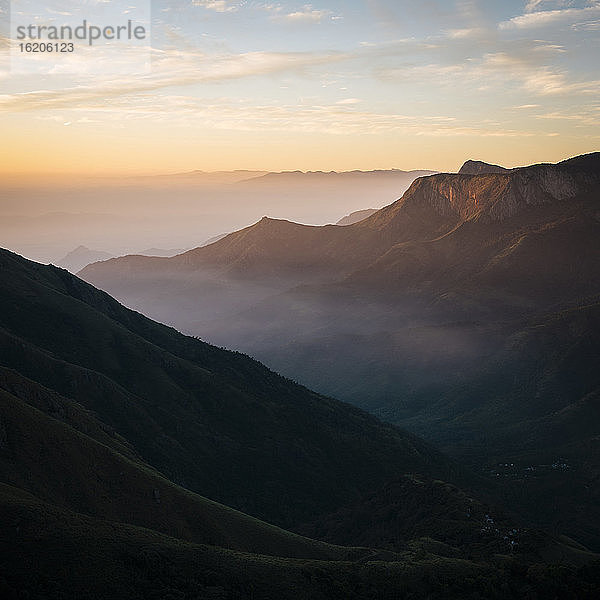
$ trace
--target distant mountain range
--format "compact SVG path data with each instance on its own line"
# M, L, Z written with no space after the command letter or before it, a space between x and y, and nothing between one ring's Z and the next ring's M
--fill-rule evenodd
M343 215L369 206L381 207L390 203L418 177L433 171L404 171L394 169L386 171L324 173L310 172L266 173L262 171L200 172L125 178L96 177L23 181L6 190L0 208L0 237L5 247L40 262L57 264L73 249L81 245L120 257L127 248L129 253L139 253L142 248L192 248L224 232L232 232L267 215L312 224L333 223ZM97 214L93 207L102 207L103 214Z
M90 249L85 246L81 245L76 248L65 255L62 259L57 262L57 265L66 269L73 273L75 273L82 269L86 266L91 263L108 259L114 257L114 255L103 251Z
M72 273L76 273L89 264L115 257L115 255L104 251L90 249L85 246L80 245L56 263L58 266L66 269ZM158 256L167 257L182 253L186 250L184 249L170 249L151 248L140 251L136 254L146 256Z
M211 245L168 259L122 258L88 266L80 275L138 310L215 343L248 352L284 374L318 390L349 401L421 435L482 472L506 478L505 494L516 497L531 518L560 528L600 549L600 499L597 415L600 384L594 364L600 362L598 315L600 300L599 218L600 152L553 164L543 164L496 172L498 167L469 161L460 174L439 174L418 178L397 202L352 225L312 227L266 218ZM514 464L513 471L496 468L498 463ZM548 493L556 497L553 503L543 502Z
M405 182L410 183L419 177L435 174L437 171L425 170L416 170L406 171L398 169L383 170L361 171L360 170L339 172L335 171L326 172L322 171L289 171L265 173L250 177L239 182L244 183L251 182L256 185L263 186L286 184L292 184L298 180L315 185L321 188L331 184L336 185L341 181L350 182L378 182L383 178L400 185Z

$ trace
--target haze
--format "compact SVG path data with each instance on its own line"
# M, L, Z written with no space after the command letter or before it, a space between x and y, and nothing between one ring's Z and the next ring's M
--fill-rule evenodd
M213 173L195 172L171 176L124 178L41 177L28 182L16 177L3 187L0 205L0 235L5 246L29 258L47 263L60 261L68 252L81 245L114 255L143 252L147 249L186 249L199 246L211 238L246 226L266 215L312 224L335 223L350 212L369 207L379 208L396 200L416 177L431 173L427 171L404 172L396 171L336 173L271 173L238 171Z

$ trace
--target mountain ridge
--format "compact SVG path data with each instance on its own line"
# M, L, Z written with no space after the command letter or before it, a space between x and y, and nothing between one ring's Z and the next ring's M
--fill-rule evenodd
M363 240L359 245L371 244L378 248L385 244L375 244L373 230L384 236L390 230L394 237L389 239L388 246L409 239L408 230L414 240L415 231L429 237L447 233L462 221L477 219L501 221L514 215L527 206L567 200L600 181L600 153L594 153L552 165L540 164L513 170L505 174L462 175L458 174L437 174L416 179L400 199L363 220L348 226L343 234L328 226L312 226L296 224L285 220L265 217L253 225L228 235L207 247L199 247L172 258L172 264L180 266L200 267L204 261L208 266L234 260L234 243L243 244L249 241L254 252L261 252L255 244L254 235L259 239L265 235L281 240L282 234L288 238L301 231L311 237L304 252L320 252L323 260L332 259L338 263L343 263L343 255L348 254L349 238ZM427 214L441 220L437 228L429 223L416 222L419 217L415 212L424 209ZM91 265L81 272L82 277L92 277L103 267ZM336 252L334 247L345 241L343 250ZM280 243L281 249L286 250L289 240Z

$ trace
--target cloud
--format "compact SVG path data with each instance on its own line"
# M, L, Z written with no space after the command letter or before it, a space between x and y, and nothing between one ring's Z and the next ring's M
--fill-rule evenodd
M525 12L529 13L537 11L538 7L542 7L545 5L549 5L559 8L565 5L565 0L529 0L525 7Z
M600 18L595 20L587 21L573 24L571 27L574 31L600 31Z
M321 10L315 9L312 5L308 4L303 6L300 10L283 14L276 14L273 18L279 21L283 21L291 23L320 23L325 18L333 14L331 11L322 9Z
M181 86L230 80L277 73L302 71L308 67L343 60L346 56L340 53L299 53L255 52L217 56L209 56L196 52L172 51L159 51L154 48L154 60L152 74L134 78L94 80L88 85L81 85L69 88L56 90L39 90L31 92L0 95L0 108L17 112L69 107L76 108L82 104L104 98L110 98L157 90L173 86Z
M347 99L343 99L336 102L337 105L353 105L357 104L361 102L361 100L356 98L345 98Z
M193 5L212 10L222 13L227 12L234 12L238 10L238 3L234 3L229 0L193 0L192 3Z
M482 37L487 35L490 33L485 28L477 27L473 27L471 28L453 29L447 30L446 34L448 38L457 40L462 39L466 39Z
M543 4L544 0L529 0L526 5L525 7L525 11L528 12L534 12L537 8L539 5Z
M587 20L600 16L600 4L596 3L594 5L583 8L570 8L531 12L512 18L510 20L499 23L498 28L502 30L541 28L561 24L573 24L578 21Z
M474 67L473 74L477 77L485 78L494 76L499 77L506 81L517 81L525 91L541 96L560 95L591 95L600 93L600 81L596 80L580 81L570 81L567 73L557 68L549 66L533 66L529 60L502 52L486 54L480 64Z
M465 89L484 91L489 90L509 90L517 86L529 95L546 96L573 95L571 96L600 94L600 80L574 80L569 72L554 65L546 65L540 61L548 55L560 50L549 46L544 42L538 41L524 46L515 45L511 52L505 51L489 52L478 58L471 58L465 61L445 63L441 61L424 64L409 63L395 68L380 69L376 74L383 81L406 81L414 85L422 84L448 88L452 90Z
M535 115L535 118L548 120L567 121L572 123L579 127L598 127L600 124L600 116L589 111L581 110L580 111L567 113L557 111L553 112Z
M116 98L108 104L100 98L56 118L57 123L68 119L74 123L105 127L108 122L118 125L124 122L150 119L157 125L164 123L171 127L193 127L205 130L221 130L257 132L274 131L312 133L323 133L333 135L386 135L390 133L420 136L441 137L464 136L515 137L533 137L535 133L521 130L505 129L495 124L459 124L453 116L439 115L410 115L359 110L356 105L342 104L285 104L281 105L261 104L229 98L206 99L191 96L159 95L153 93L134 96L123 96Z

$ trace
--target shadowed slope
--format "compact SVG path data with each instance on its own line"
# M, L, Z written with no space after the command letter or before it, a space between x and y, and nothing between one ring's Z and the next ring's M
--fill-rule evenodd
M135 446L140 455L172 480L207 496L287 527L334 507L395 475L400 470L438 473L449 478L456 468L428 445L348 405L315 394L274 374L249 357L220 350L153 322L121 306L110 297L61 270L32 263L5 251L0 254L2 295L0 299L0 356L3 364L94 411L106 423Z
M0 389L0 420L4 439L0 451L0 477L3 482L27 491L55 506L104 519L145 527L184 540L257 553L293 557L332 559L345 557L347 551L296 536L194 494L175 485L140 459L122 454L87 435L84 431L92 426L103 427L92 415L77 429L31 406L28 402ZM53 394L53 401L69 404L71 411L83 412L82 408ZM26 398L32 397L35 384L26 381L27 391L21 390ZM50 393L38 385L37 394L42 396Z

